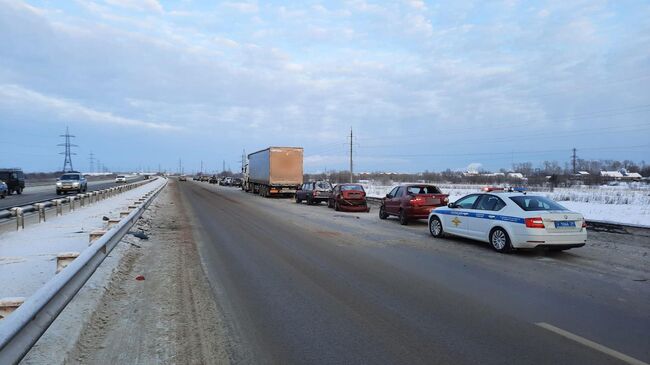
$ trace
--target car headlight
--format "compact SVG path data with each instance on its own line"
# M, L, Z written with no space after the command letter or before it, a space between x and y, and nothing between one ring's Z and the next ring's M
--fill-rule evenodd
M61 182L56 182L56 186L60 186L58 187L62 186L62 183Z
M73 185L73 186L77 187L75 186L79 186L79 183L78 182L74 182Z

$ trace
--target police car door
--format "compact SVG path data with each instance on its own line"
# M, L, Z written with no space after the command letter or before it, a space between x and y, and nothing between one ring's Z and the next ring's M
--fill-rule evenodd
M452 214L446 215L446 220L444 228L448 232L464 236L470 236L469 227L470 213L475 203L480 196L480 194L473 194L462 198L455 202L457 207L450 210Z
M489 233L498 217L498 211L505 207L505 203L498 196L490 194L483 194L480 199L476 203L472 218L469 223L469 230L472 237L484 241L488 240Z

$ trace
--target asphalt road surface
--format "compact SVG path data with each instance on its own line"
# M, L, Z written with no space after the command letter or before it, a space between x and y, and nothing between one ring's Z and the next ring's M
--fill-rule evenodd
M428 235L425 222L401 227L395 220L379 221L376 209L369 214L339 213L322 206L313 207L277 199L265 199L233 189L189 181L179 183L181 200L191 214L201 258L219 307L228 324L221 330L229 338L226 350L234 363L328 364L359 363L384 364L614 364L650 362L650 292L647 237L638 238L591 232L588 247L561 253L532 252L500 255L482 244L460 239L434 239Z
M56 195L56 188L54 183L50 186L36 186L32 187L28 186L24 189L23 193L19 195L14 193L4 199L0 199L0 211L3 210L14 207L26 205L41 201L55 199L62 197ZM109 188L118 185L112 180L105 180L103 181L98 181L88 182L88 192ZM135 182L141 180L143 177L134 177L129 180L129 182Z

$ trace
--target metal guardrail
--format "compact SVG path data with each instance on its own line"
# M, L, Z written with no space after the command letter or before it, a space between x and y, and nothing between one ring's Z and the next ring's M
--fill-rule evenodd
M74 198L74 194L69 196L59 197L52 199L51 198L38 200L33 201L19 205L0 210L0 219L5 219L15 217L11 211L11 209L16 208L22 208L22 213L27 213L34 212L36 209L35 204L44 204L44 208L49 208L54 205L53 200L63 200L63 203L66 203L66 200L71 197ZM91 191L83 194L103 192L109 191L112 189L117 189L119 193L124 191L123 188L128 187L136 187L150 182L154 180L143 180L135 182L111 187L104 189L100 189Z
M597 220L586 220L587 228L594 231L636 235L650 237L650 226L639 225ZM367 197L367 201L377 204L381 202L382 198L372 197Z
M16 364L22 359L92 275L111 251L139 218L157 195L166 186L167 180L161 186L148 195L148 199L140 205L86 249L67 267L32 295L17 309L0 323L0 364Z

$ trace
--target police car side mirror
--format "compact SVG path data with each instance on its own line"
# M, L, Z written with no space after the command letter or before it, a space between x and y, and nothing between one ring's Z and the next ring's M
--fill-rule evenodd
M458 206L457 204L453 203L449 203L448 206L450 208L457 208Z

